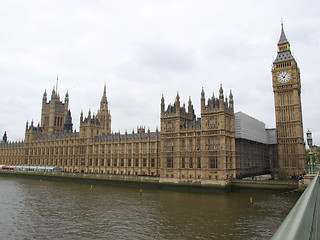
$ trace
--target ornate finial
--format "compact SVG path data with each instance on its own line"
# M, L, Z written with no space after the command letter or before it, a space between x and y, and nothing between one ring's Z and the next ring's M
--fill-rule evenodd
M104 85L104 90L103 97L106 97L106 82Z
M176 99L176 103L178 106L179 108L180 106L180 98L178 90L177 92Z
M163 114L164 113L165 105L164 100L165 102L164 97L162 93L161 102L161 113Z
M219 98L223 100L224 96L223 95L223 91L222 84L220 84L219 94Z
M7 135L6 130L3 137L3 142L6 143L7 143Z

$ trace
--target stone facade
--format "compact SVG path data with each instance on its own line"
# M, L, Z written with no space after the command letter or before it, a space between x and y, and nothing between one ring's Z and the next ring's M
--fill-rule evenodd
M205 95L203 89L201 95L201 118L196 118L190 98L187 112L185 105L181 107L178 94L174 105L169 105L165 112L164 107L164 98L161 99L161 135L158 130L151 132L142 127L138 128L136 132L111 133L111 115L109 110L105 87L100 104L100 108L96 116L89 111L85 118L81 111L79 132L72 131L71 112L67 109L69 98L68 92L63 104L58 94L53 89L51 99L48 103L46 92L43 97L41 125L34 126L33 122L26 124L25 141L17 143L1 143L0 152L1 164L12 165L57 166L65 172L97 173L104 174L129 175L159 176L161 181L172 182L195 181L205 183L214 183L236 177L234 126L233 97L230 92L229 99L224 99L223 90L221 85L218 99L212 96L205 105Z
M227 98L224 99L223 90L221 85L219 92L219 98L213 96L209 98L206 105L204 90L201 93L201 118L196 118L191 100L188 101L188 110L185 105L180 106L180 98L178 93L174 105L169 105L165 111L164 97L161 101L161 116L160 173L161 181L170 182L179 182L199 180L223 180L236 177L235 141L234 134L234 120L233 97L231 91L229 97L229 103Z

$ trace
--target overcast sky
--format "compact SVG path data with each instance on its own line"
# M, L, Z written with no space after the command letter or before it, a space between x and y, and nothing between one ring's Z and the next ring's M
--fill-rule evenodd
M131 131L141 125L153 131L160 126L160 98L164 95L166 104L173 103L178 90L180 95L180 101L187 103L189 95L195 107L196 116L200 117L200 93L203 86L207 99L214 93L216 97L221 83L227 95L231 89L234 95L235 111L242 111L265 123L268 128L275 128L274 98L272 89L271 68L273 60L277 54L277 44L281 30L281 18L283 18L285 33L291 45L291 49L301 71L303 116L304 132L309 128L313 132L314 144L320 145L319 71L320 39L320 1L277 1L273 0L263 1L202 1L176 0L115 1L81 0L27 1L1 0L0 17L0 135L7 131L9 140L23 140L26 121L40 122L42 97L46 88L49 97L59 74L58 90L62 99L68 89L70 96L70 105L74 126L78 130L81 109L87 115L89 109L96 114L102 96L104 84L107 84L107 95L112 118L112 131Z

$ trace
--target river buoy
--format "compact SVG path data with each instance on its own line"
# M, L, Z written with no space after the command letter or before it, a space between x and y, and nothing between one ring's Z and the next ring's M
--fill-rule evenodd
M250 202L251 206L253 203L253 199L254 198L250 197Z
M142 195L143 190L141 188L139 191L140 195Z
M40 184L42 181L42 179L40 179Z
M93 187L93 185L91 185L91 190Z

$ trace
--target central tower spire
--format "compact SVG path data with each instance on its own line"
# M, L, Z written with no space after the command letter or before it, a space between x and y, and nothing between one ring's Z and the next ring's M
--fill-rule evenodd
M103 95L100 102L100 110L98 111L97 118L99 121L101 125L103 130L102 131L103 133L110 134L111 132L111 117L110 112L108 108L108 103L106 91L106 85L105 83L104 88Z

